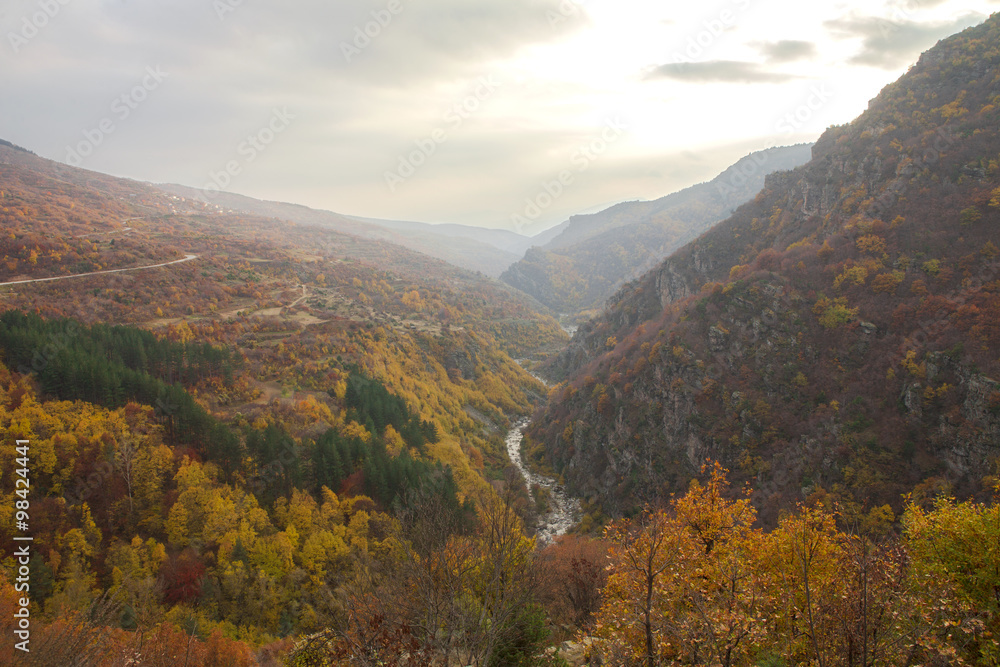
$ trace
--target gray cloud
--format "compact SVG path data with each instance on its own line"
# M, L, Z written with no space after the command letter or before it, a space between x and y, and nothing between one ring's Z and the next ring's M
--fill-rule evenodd
M907 20L890 20L872 16L854 17L824 22L825 26L837 37L848 39L862 38L862 50L850 59L850 63L887 69L895 69L914 61L919 54L941 39L981 22L985 17L977 13L970 13L952 21L923 23Z
M749 62L716 60L701 62L685 62L668 64L657 67L646 76L650 79L667 78L681 81L699 83L780 83L794 79L794 76L782 73L768 71L758 64Z
M326 0L299 0L293 3L236 3L232 0L176 0L168 3L110 2L99 0L74 0L14 61L21 67L36 67L35 58L43 50L48 57L72 57L86 54L87 63L113 68L137 59L170 60L175 69L188 69L224 80L227 73L243 70L257 77L274 76L294 84L315 75L395 86L418 86L429 80L445 79L482 66L486 62L507 57L526 45L555 40L587 25L584 19L550 23L548 16L559 12L560 0L487 0L471 3L461 0L359 0L330 2ZM0 29L5 34L18 26L21 15L17 9L9 9L0 16ZM37 10L34 4L14 0L26 16ZM221 16L213 6L238 4ZM2 49L0 57L12 55L8 49Z
M799 40L782 40L774 42L765 42L758 45L760 52L770 63L782 63L814 58L817 54L817 49L813 43Z
M291 192L295 186L336 191L369 173L377 181L403 147L440 124L442 114L457 101L449 91L492 73L494 65L527 46L557 41L589 25L583 9L564 21L550 21L560 10L560 0L302 0L288 4L202 0L172 0L168 3L127 0L73 0L16 54L6 38L37 10L36 0L5 0L0 8L0 85L6 92L0 99L4 132L44 156L59 160L104 118L112 117L116 127L83 163L87 168L154 181L180 181L199 186L237 154L239 143L266 124L274 107L286 108L297 117L290 128L233 182L233 189ZM159 66L170 75L127 119L121 120L110 111L115 99L139 83L147 66ZM233 8L220 15L219 5ZM402 11L389 12L390 3Z
M668 91L630 79L634 67L597 50L620 49L638 34L624 21L619 44L566 39L592 27L587 12L614 8L614 0L297 0L288 3L228 0L71 0L15 55L7 36L39 9L37 0L1 0L0 15L0 137L59 161L106 117L113 117L115 128L82 164L86 168L136 179L201 186L235 159L243 170L228 189L257 197L289 201L361 215L507 226L511 214L567 164L577 147L590 141L606 117L635 110L637 128L644 128L644 106L675 104ZM551 223L600 202L659 195L716 174L747 151L705 152L690 134L680 130L671 144L658 135L661 123L654 123L654 141L670 148L646 149L641 129L592 165L544 216ZM660 67L647 77L691 82L778 83L796 78L773 69L803 49L790 41L769 43L758 62L718 61ZM434 130L444 127L449 133L427 164L393 194L382 177ZM593 50L609 72L580 71L594 66L570 51L561 67L542 61L543 75L533 78L521 55L534 47L563 43ZM141 81L147 66L160 67L170 75L125 119L112 115L113 102ZM265 127L275 108L286 108L296 119L250 163L239 150L242 142ZM493 75L504 85L456 128L444 114L476 89L478 78ZM784 92L773 86L743 89L749 104L764 110ZM842 36L866 39L857 26L843 24ZM397 1L402 9L382 26L390 1ZM620 78L637 97L620 95ZM716 124L706 107L704 125ZM217 15L219 5L234 9Z

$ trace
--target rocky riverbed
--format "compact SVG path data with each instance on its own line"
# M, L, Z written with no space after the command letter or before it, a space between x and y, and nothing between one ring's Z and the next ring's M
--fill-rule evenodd
M568 495L564 487L553 479L529 470L522 460L521 445L523 438L523 430L530 422L526 419L517 423L506 435L506 446L510 460L521 473L531 495L533 484L548 490L550 494L550 511L539 517L536 529L539 542L542 546L549 544L557 537L566 533L582 519L581 501Z

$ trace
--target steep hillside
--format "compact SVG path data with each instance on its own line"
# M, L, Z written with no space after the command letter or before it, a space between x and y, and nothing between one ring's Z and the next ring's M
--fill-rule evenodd
M517 259L530 242L528 238L509 232L490 230L479 230L459 225L438 226L422 223L393 222L358 218L290 203L264 201L228 192L211 193L184 186L168 184L157 187L198 204L207 203L216 209L282 219L301 224L320 226L339 232L365 238L390 242L429 256L437 258L464 269L481 272L492 277L497 277Z
M974 494L1000 453L1000 208L1000 15L936 45L898 82L886 87L855 122L827 130L813 149L813 160L796 170L768 176L763 192L728 219L619 292L601 317L581 328L566 351L547 368L552 377L565 380L530 433L572 487L616 514L681 488L708 456L723 461L742 480L753 480L763 520L774 522L778 509L817 493L899 508L901 494L919 485L952 485L960 494Z
M168 336L192 337L228 345L250 361L244 412L266 409L273 397L319 392L319 400L336 409L337 397L325 395L354 367L361 367L407 398L414 412L437 422L443 437L434 457L455 465L466 492L482 486L472 473L496 474L504 465L502 440L468 415L467 406L499 428L509 416L526 412L539 386L511 360L557 346L565 339L554 320L536 312L526 298L503 285L393 244L336 233L324 228L225 212L212 212L147 185L63 166L8 147L0 147L0 222L5 233L0 241L0 310L12 308L53 317L71 317L85 323L136 324ZM221 398L228 411L241 403Z
M752 198L762 188L766 174L796 167L809 160L809 145L798 145L760 151L744 158L708 183L700 184L654 201L621 203L598 213L572 217L558 235L542 246L530 249L521 260L503 273L502 280L522 290L558 312L572 314L598 307L624 282L640 275L683 245L731 213L734 208Z

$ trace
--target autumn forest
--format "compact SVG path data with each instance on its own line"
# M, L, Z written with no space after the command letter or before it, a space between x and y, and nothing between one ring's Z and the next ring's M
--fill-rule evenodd
M935 45L851 123L829 128L810 149L797 145L741 199L671 200L588 217L580 246L530 250L500 281L383 239L262 215L44 159L0 141L0 595L0 664L55 666L619 666L823 667L1000 666L1000 15ZM16 647L24 618L30 618L30 652ZM515 441L530 476L514 463L507 442Z

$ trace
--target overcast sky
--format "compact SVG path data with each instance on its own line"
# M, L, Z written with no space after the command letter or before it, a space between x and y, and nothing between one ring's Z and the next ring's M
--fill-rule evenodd
M623 200L655 198L708 179L754 149L814 140L828 125L848 122L938 39L980 22L1000 7L1000 0L843 1L731 0L692 2L642 0L105 0L3 0L0 4L0 136L48 158L135 179L203 187L211 184L254 197L294 202L361 216L513 228L530 233L579 212Z

